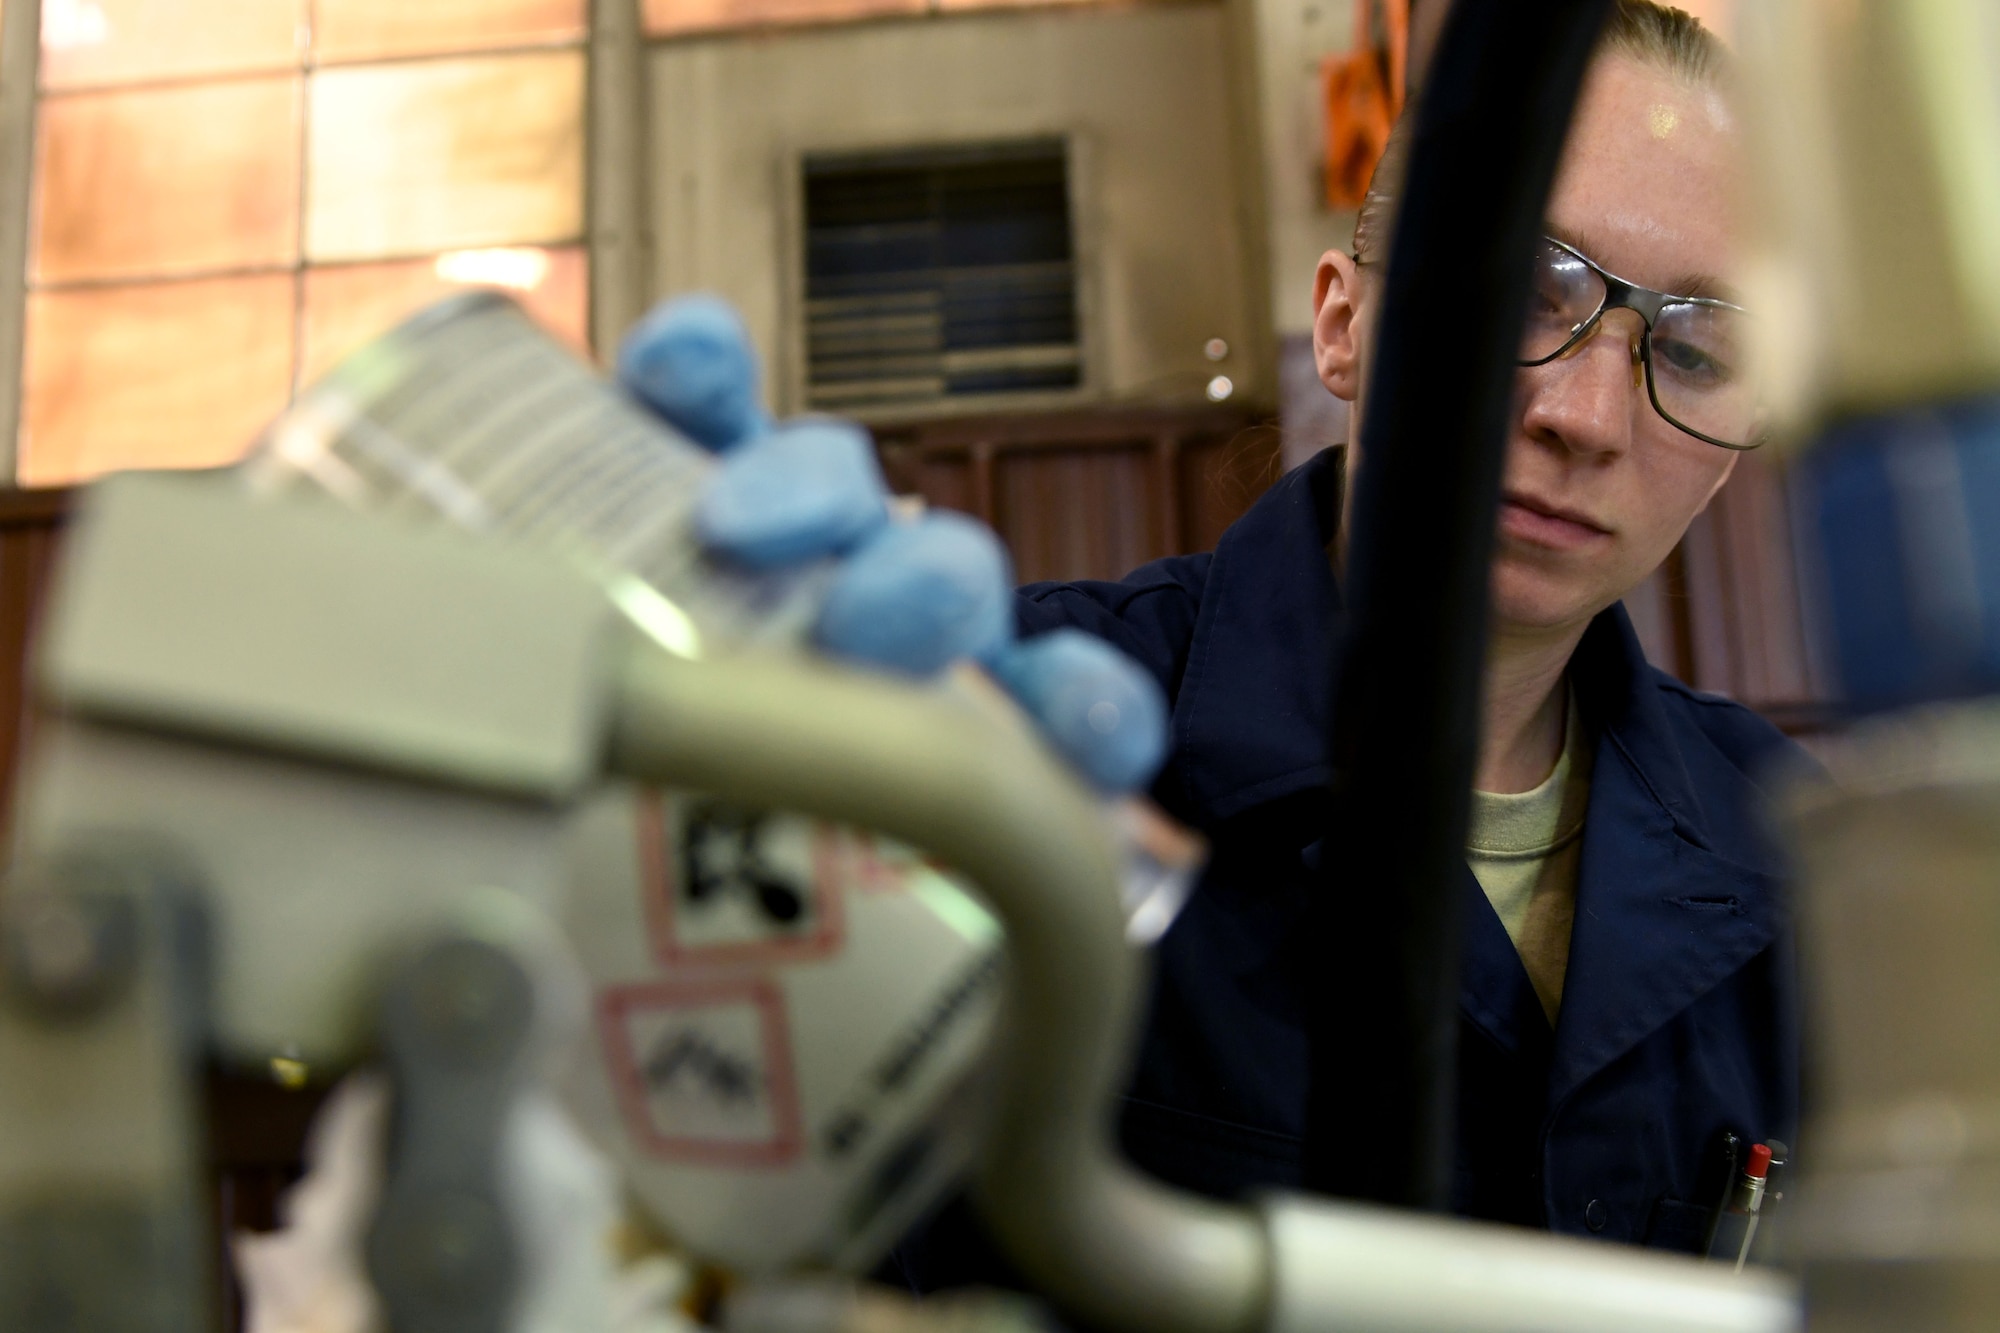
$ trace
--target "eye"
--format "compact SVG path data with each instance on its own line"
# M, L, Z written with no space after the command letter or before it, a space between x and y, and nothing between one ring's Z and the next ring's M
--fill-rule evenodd
M1720 389L1738 380L1740 331L1731 313L1710 308L1676 307L1658 322L1652 336L1652 352L1656 367L1685 386L1696 389Z
M1529 312L1533 318L1561 322L1573 326L1581 323L1595 307L1597 294L1591 272L1572 257L1559 251L1552 250L1544 253L1535 271Z
M1537 316L1558 313L1563 305L1560 283L1555 277L1544 269L1537 269L1530 299L1530 313Z
M1729 366L1713 354L1683 339L1655 339L1653 346L1653 354L1656 361L1682 379L1690 382L1721 385L1733 378L1733 372Z

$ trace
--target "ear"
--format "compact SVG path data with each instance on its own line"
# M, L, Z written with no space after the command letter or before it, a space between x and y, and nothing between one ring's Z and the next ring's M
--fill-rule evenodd
M1322 383L1338 398L1353 403L1362 387L1362 338L1363 334L1361 274L1353 258L1340 250L1329 250L1320 258L1315 279L1314 346L1316 367Z

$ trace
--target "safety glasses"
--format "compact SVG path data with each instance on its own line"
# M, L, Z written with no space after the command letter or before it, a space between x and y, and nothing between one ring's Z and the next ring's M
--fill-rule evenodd
M1719 299L1678 296L1647 289L1612 275L1572 247L1545 236L1536 254L1530 306L1519 361L1525 367L1548 365L1585 343L1612 309L1632 309L1645 324L1636 348L1652 407L1671 425L1708 443L1732 450L1751 450L1765 441L1766 409L1747 363L1751 342L1749 315L1739 306Z

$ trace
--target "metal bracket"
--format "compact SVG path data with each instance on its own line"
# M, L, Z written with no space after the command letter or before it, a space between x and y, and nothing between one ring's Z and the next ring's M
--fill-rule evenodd
M200 1201L197 1066L205 1009L204 931L192 877L171 849L107 834L16 875L0 891L0 1118L0 1328L16 1333L199 1333L212 1327L213 1286Z
M517 1291L517 1243L506 1214L499 1177L502 1136L517 1093L532 1022L534 994L528 971L502 949L483 942L456 937L429 946L392 976L382 999L381 1034L396 1093L383 1197L367 1243L368 1269L395 1333L504 1333Z

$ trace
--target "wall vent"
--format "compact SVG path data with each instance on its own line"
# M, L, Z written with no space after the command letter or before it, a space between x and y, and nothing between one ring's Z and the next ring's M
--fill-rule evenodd
M806 388L811 407L841 411L1075 388L1082 382L1066 152L1061 141L1041 140L1021 144L864 156L811 156L804 163Z

